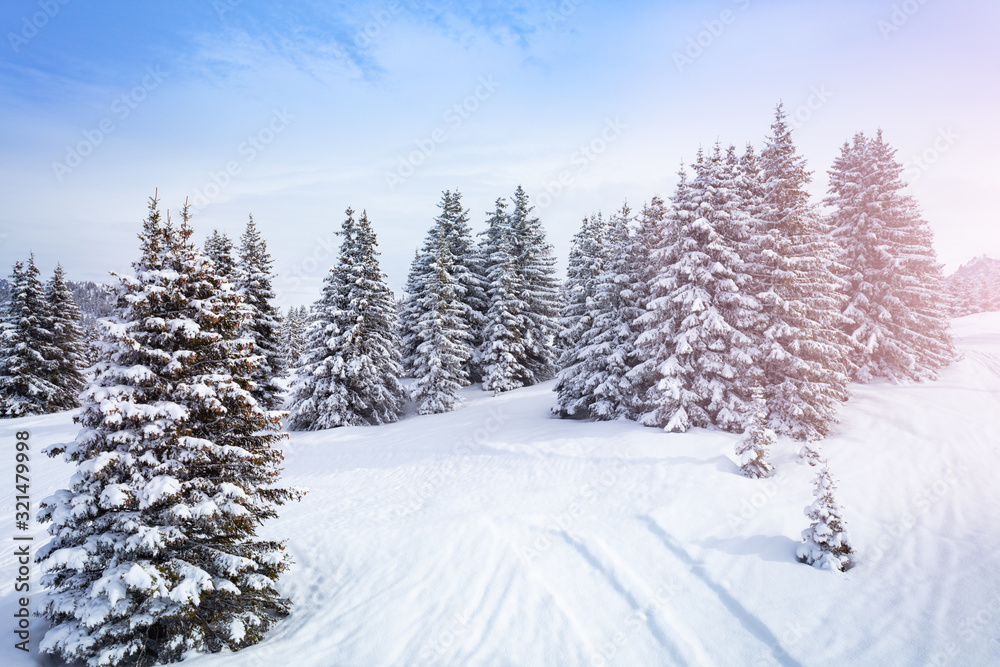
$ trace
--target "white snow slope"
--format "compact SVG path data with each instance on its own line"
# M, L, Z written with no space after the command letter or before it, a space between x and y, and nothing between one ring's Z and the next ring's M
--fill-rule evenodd
M287 448L286 482L310 488L310 494L263 530L287 538L297 565L279 583L296 607L264 643L238 653L192 656L184 663L192 667L442 665L1000 665L1000 312L957 319L953 324L964 358L931 384L855 386L834 434L824 442L857 553L857 566L843 575L814 569L794 561L815 469L797 461L798 443L780 441L774 456L779 475L764 481L740 477L732 450L737 436L702 429L678 436L624 422L602 423L557 420L547 416L554 397L551 383L494 397L470 387L465 406L450 414L408 417L397 424L293 434ZM35 502L66 483L71 468L38 454L43 446L75 436L70 413L0 423L3 456L0 495L0 620L2 665L56 663L14 650L13 445L16 430L30 430L33 446L32 495ZM44 621L33 620L33 650L44 630ZM36 549L46 537L36 526Z

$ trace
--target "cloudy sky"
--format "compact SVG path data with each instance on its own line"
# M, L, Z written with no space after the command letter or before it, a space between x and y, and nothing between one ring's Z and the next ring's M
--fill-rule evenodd
M251 212L275 255L279 300L284 306L315 300L345 208L366 209L379 234L383 265L394 288L401 289L411 256L432 221L442 189L459 189L478 231L494 201L522 184L532 198L562 261L580 218L598 209L609 213L627 199L636 209L653 194L670 195L681 159L691 159L700 145L761 143L780 99L794 118L797 144L814 171L817 201L826 191L828 169L841 144L856 132L882 130L906 166L906 176L936 234L938 254L949 270L982 252L1000 257L1000 233L992 200L997 178L1000 49L994 35L1000 16L997 4L907 0L647 2L618 3L590 1L412 3L408 0L345 3L238 0L156 3L89 3L82 0L8 0L0 11L4 38L0 50L0 272L33 250L44 273L61 261L72 279L105 280L108 270L126 270L137 253L136 235L150 195L158 189L162 207L176 211L189 196L196 206L195 227L201 239L215 227L237 237Z

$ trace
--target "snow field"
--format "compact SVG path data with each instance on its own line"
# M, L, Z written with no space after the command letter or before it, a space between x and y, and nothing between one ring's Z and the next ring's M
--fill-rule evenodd
M953 322L963 360L946 369L936 383L855 385L830 438L823 442L856 551L856 567L841 575L794 562L816 469L798 462L799 444L780 437L772 458L778 474L766 480L741 478L733 449L740 436L699 429L672 435L623 421L599 423L552 419L547 413L554 399L552 382L494 397L473 387L462 391L468 403L453 413L406 418L395 424L292 434L286 444L285 484L309 488L309 495L263 528L262 534L286 538L296 564L278 585L296 606L263 644L232 654L193 656L184 663L201 667L285 665L799 665L996 664L1000 659L1000 493L995 482L1000 463L1000 313L964 317ZM0 443L13 443L16 430L31 431L33 504L67 483L71 468L40 455L43 447L75 436L70 413L0 421ZM15 607L13 543L8 536L0 545L0 614L10 624ZM7 536L13 532L13 474L0 490L0 525ZM15 650L10 635L0 650L1 664L53 664ZM31 640L36 647L45 623L36 617ZM46 540L42 527L34 528L36 551Z

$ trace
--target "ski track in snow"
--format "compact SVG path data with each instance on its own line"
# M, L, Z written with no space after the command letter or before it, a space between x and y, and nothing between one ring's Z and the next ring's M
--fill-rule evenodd
M409 416L397 424L294 434L286 444L286 484L309 488L305 501L283 508L260 532L285 539L296 563L278 584L295 606L263 643L234 654L189 657L193 667L512 665L902 665L1000 663L1000 441L1000 313L956 319L955 332L963 358L932 383L855 385L835 430L824 443L857 554L857 566L845 574L825 573L794 562L815 470L796 461L799 444L781 439L772 456L782 475L767 481L739 477L732 452L738 436L701 430L674 436L626 422L594 423L551 419L552 383L495 397L470 387L465 406L447 415ZM16 430L31 430L33 511L42 498L67 483L71 468L40 455L43 446L75 437L70 413L0 422L0 443L12 442ZM0 649L0 665L58 664L48 658L27 658L8 641ZM10 620L17 604L11 575L0 581L0 616ZM13 487L0 487L0 526L13 526ZM15 571L12 542L0 542L2 572ZM32 645L36 648L45 624L34 619ZM43 529L34 527L36 549L46 541Z

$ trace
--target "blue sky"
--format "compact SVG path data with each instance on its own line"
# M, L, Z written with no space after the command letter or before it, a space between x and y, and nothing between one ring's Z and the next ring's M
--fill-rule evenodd
M137 251L136 235L150 195L158 188L163 207L176 211L188 196L198 205L193 224L202 238L215 227L237 237L252 212L275 257L280 303L309 303L317 296L345 207L367 210L379 234L383 265L394 288L401 289L410 259L434 217L442 189L460 189L478 231L495 197L510 196L520 183L533 198L562 262L581 216L618 208L626 197L634 209L655 194L670 195L680 161L713 142L761 145L779 98L796 120L796 141L815 173L816 200L826 191L826 172L844 140L880 127L906 164L911 187L936 233L939 256L950 269L980 253L1000 256L1000 233L990 197L997 177L1000 48L994 40L1000 9L987 3L924 1L787 2L758 0L618 3L572 0L533 3L277 2L226 0L161 3L87 3L80 0L5 1L0 20L0 272L32 250L46 274L60 260L71 278L104 280L109 270L127 270Z

